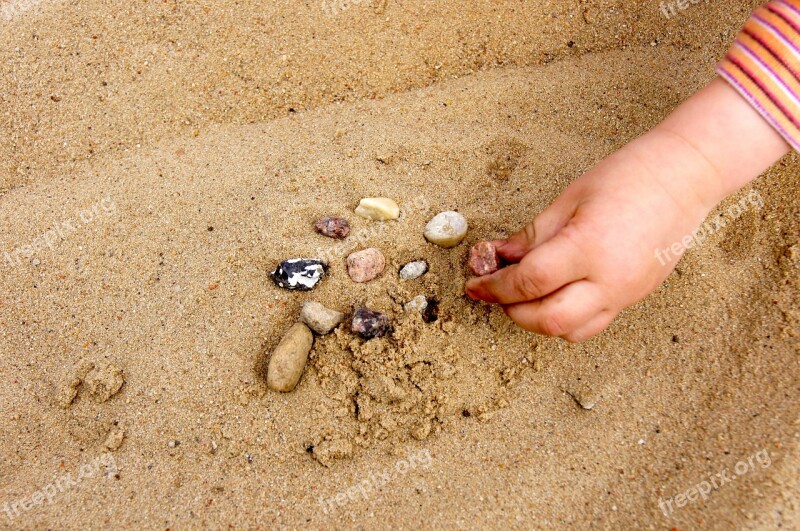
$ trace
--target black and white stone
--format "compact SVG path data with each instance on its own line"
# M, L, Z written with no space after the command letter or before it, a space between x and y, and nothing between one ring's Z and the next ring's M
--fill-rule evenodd
M310 258L296 258L283 261L278 266L270 275L274 283L279 287L290 290L310 291L319 283L326 273L328 266L323 260Z

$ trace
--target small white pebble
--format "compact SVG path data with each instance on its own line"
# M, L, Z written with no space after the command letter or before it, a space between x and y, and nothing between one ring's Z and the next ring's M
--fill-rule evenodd
M404 305L405 311L410 312L422 312L427 308L428 304L426 297L423 295L418 295Z
M468 223L464 216L454 211L447 211L437 214L434 218L429 221L424 230L424 236L430 242L445 248L450 248L454 247L460 243L466 235L468 228Z

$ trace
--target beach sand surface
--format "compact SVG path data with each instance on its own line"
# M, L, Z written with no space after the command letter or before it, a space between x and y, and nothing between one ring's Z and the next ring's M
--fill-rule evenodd
M661 288L625 312L601 336L578 345L525 333L508 321L501 310L465 298L466 256L473 242L510 235L537 214L583 171L653 125L713 76L714 64L754 3L702 2L666 19L655 2L469 2L464 4L390 1L352 4L193 2L5 2L0 24L0 191L0 520L9 528L419 528L560 528L564 527L765 528L800 526L800 339L800 161L793 153L710 214L726 223L689 251ZM343 326L316 341L304 374L295 391L281 395L267 389L264 374L270 353L310 299L350 315L364 305L389 314L395 329L389 337L363 342ZM281 259L322 255L331 259L329 274L313 292L284 292L268 276ZM443 210L457 210L470 221L467 239L453 250L434 247L422 235L426 221ZM388 268L376 280L355 285L346 274L345 255L368 246L383 250ZM372 222L352 214L361 197L393 197L403 212L396 221ZM315 234L311 225L326 214L348 217L353 233L342 243ZM419 294L439 301L437 321L427 322L403 305ZM400 281L397 270L414 259L427 259L431 270L418 280ZM688 493L713 477L720 484L703 496Z

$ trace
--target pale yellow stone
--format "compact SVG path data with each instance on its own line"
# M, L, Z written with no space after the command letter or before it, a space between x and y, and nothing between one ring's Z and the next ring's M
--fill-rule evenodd
M383 197L377 198L365 198L361 200L358 206L355 210L355 214L365 218L378 221L392 220L399 218L400 210L398 204L391 199Z

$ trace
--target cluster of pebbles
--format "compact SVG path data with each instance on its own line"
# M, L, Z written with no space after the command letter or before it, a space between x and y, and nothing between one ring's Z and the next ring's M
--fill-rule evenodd
M298 322L291 327L271 355L267 371L267 384L270 389L281 392L291 392L300 380L313 345L314 334L327 335L343 322L345 315L341 312L327 308L318 302L310 301L303 305ZM289 290L310 291L320 283L330 268L325 261L314 258L294 258L282 261L270 275L277 287ZM467 236L468 224L465 217L453 210L436 214L427 224L423 235L430 242L444 248L453 248ZM373 247L351 253L346 259L347 274L355 283L366 283L378 277L386 268L386 258L379 249ZM386 314L364 307L354 309L350 330L365 340L386 336L393 329L390 320ZM383 221L398 219L400 212L398 204L390 198L363 198L355 210L356 215L370 220ZM501 266L495 248L491 242L481 242L471 249L468 264L473 275L491 274ZM320 234L335 239L345 239L350 231L350 225L345 218L328 216L316 222L313 229ZM436 320L437 302L420 295L405 304L405 310L420 312L427 323ZM398 273L402 280L416 280L428 271L428 263L422 259L405 263Z

